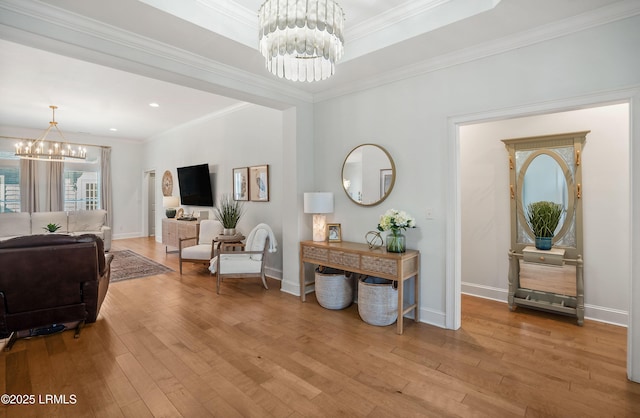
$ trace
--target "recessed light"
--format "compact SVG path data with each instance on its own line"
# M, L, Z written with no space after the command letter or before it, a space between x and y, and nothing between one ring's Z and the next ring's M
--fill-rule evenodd
M149 102L149 106L156 108L159 107L159 104L154 102L150 103Z
M109 130L115 132L119 130L116 128L110 128Z

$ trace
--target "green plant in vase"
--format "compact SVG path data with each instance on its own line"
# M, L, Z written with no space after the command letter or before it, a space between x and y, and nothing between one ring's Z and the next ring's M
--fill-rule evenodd
M549 250L552 246L552 240L565 208L561 204L548 201L531 202L527 207L526 214L526 219L536 239L536 248L542 250Z
M51 223L50 223L43 227L43 229L51 233L53 233L57 231L57 230L61 228L61 226L57 224Z
M235 235L235 229L240 218L244 212L243 202L234 200L231 195L225 194L219 200L218 205L214 208L214 212L217 219L222 225L225 230L225 235Z
M381 216L377 229L380 231L388 231L392 232L387 237L387 251L398 253L406 252L406 239L402 232L408 228L415 228L416 226L415 218L403 211L399 211L395 209L390 209Z

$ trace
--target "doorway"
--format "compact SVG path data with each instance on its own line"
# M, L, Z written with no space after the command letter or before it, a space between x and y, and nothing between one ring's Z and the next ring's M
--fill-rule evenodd
M156 220L155 212L156 208L155 197L155 172L153 171L149 173L148 196L148 232L147 236L155 236L155 218Z
M629 164L630 134L629 126L630 108L628 102L554 113L470 124L459 127L461 231L461 293L507 302L508 289L508 264L507 251L510 246L510 208L508 155L501 139L590 130L583 153L583 179L585 286L585 298L586 316L592 319L627 326L629 317L630 237L628 233L630 226L630 168ZM617 244L613 247L597 237L615 236Z
M156 175L155 170L149 170L144 172L142 182L142 196L144 197L142 200L142 236L150 237L156 235Z

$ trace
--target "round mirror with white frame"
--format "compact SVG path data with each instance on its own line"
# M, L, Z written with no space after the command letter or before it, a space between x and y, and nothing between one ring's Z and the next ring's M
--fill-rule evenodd
M342 168L342 184L346 194L354 203L364 206L373 206L382 202L391 192L395 183L396 171L394 161L388 152L381 146L374 144L363 144L354 148L345 159Z

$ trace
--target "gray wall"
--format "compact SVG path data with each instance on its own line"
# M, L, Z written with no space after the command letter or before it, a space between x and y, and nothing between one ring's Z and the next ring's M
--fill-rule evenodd
M214 115L175 128L149 139L144 147L143 171L156 171L156 178L160 179L166 169L172 173L174 181L173 196L179 196L178 178L176 169L180 167L207 163L215 180L213 185L216 202L222 194L232 194L232 168L269 164L269 202L253 202L249 201L244 203L245 213L238 225L238 229L246 236L255 225L262 222L269 224L273 230L278 242L282 243L283 163L283 141L282 112L257 105L246 104L222 115ZM266 263L269 274L278 277L282 276L282 249L268 257ZM160 242L162 238L161 219L165 217L164 210L156 210L156 241ZM213 208L184 206L185 212L209 211L209 220L214 218ZM156 208L162 208L162 198L161 181L156 181Z
M343 239L363 242L366 232L375 228L379 216L389 207L405 210L417 217L418 229L407 232L408 246L422 251L420 308L422 320L444 327L447 307L447 276L453 274L448 267L456 245L447 229L457 224L455 208L449 207L459 174L451 171L457 161L457 150L451 141L456 141L455 120L480 118L492 112L517 113L523 107L557 102L558 110L566 106L562 100L640 85L640 54L631 53L640 42L640 17L635 17L440 70L436 70L414 77L325 101L316 104L315 153L317 186L336 193L336 210L329 222L342 222ZM391 195L382 205L370 208L359 207L348 201L341 188L339 174L343 158L352 147L363 142L378 143L386 148L394 158L398 170L396 184ZM426 219L425 208L433 208L434 219Z

